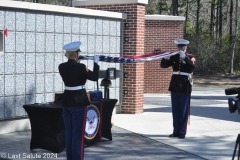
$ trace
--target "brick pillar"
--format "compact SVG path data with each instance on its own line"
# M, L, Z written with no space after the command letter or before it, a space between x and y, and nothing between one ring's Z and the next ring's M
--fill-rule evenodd
M119 12L127 14L127 19L123 23L129 23L129 27L123 27L123 38L128 37L130 42L123 42L123 56L136 55L144 55L144 47L145 25L145 6L148 1L144 2L144 4L142 0L123 0L119 3L123 4L114 4L114 1L110 0L106 0L102 2L98 0L93 0L88 2L84 1L81 5L81 1L74 3L76 7L92 9L99 10ZM122 99L121 112L124 113L136 114L144 112L143 111L144 77L144 64L142 61L141 63L137 63L123 64L123 73L128 73L128 78L123 78L123 82L122 91L127 90L128 94L122 94ZM105 2L107 4L101 4Z
M177 48L173 41L177 38L183 38L183 28L185 17L175 16L153 15L146 15L145 28L145 54L150 53L154 53L155 48L156 49L161 49L161 51L168 51L175 52ZM144 71L144 93L168 93L168 88L171 76L172 76L172 68L160 68L160 61L162 60L155 60L157 61L153 61L145 62Z

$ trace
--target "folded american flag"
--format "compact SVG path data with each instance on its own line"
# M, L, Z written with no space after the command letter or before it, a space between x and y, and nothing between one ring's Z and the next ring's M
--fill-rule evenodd
M129 63L140 62L156 60L166 57L174 55L178 53L179 52L158 52L160 53L148 54L144 55L130 56L113 57L109 56L101 55L99 55L99 61L113 63ZM93 60L93 56L81 56L80 55L79 60Z

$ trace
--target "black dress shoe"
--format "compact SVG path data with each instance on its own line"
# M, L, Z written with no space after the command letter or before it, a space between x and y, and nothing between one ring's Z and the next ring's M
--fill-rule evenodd
M170 133L169 137L178 137L180 135L178 134L173 134L175 133L171 134Z
M185 137L185 135L179 135L178 138L180 139L184 139Z

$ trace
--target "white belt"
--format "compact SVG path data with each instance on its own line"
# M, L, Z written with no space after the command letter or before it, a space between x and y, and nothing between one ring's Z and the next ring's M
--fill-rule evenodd
M192 75L190 73L182 72L178 72L180 71L176 72L173 72L173 74L182 75L186 75L187 76Z
M85 85L83 85L79 86L71 87L65 86L65 90L76 90L85 89Z
M190 73L183 72L177 71L179 72L173 72L173 74L180 75L184 75L188 76L188 79L191 85L193 85L193 81L192 74Z

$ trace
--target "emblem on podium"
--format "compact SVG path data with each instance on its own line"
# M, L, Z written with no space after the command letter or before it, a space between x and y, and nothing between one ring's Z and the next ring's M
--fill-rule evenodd
M87 107L86 123L85 132L85 138L89 140L93 139L95 138L97 134L99 129L100 119L100 114L99 110L96 106L92 104Z

